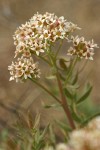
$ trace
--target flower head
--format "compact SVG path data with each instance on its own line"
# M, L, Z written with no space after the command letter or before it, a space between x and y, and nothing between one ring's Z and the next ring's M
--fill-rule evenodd
M56 144L55 147L55 148L52 146L47 146L42 150L72 150L67 144L63 143L58 143L60 144Z
M73 131L70 137L70 140L69 142L70 146L74 149L72 150L100 150L100 117L96 117L98 118L92 120L85 128L78 130Z
M72 150L66 145L68 144L60 143L56 145L56 150Z
M10 71L11 78L10 76L10 81L15 80L17 81L15 82L22 81L23 81L27 79L28 78L35 78L33 79L38 78L40 78L40 70L39 70L36 62L35 64L32 57L28 58L20 57L22 58L18 58L17 62L13 63L15 62L12 62L11 66L8 66L8 70Z
M80 58L83 58L93 60L94 50L94 48L98 48L97 44L95 44L93 40L88 42L86 41L85 41L84 37L79 38L78 36L74 37L73 38L73 35L71 39L73 43L73 47L70 47L67 53L67 55L76 55Z
M59 39L67 39L69 34L75 30L76 29L78 29L77 25L74 24L65 20L63 16L62 17L58 17L54 14L49 13L45 13L44 15L37 13L25 24L19 27L16 31L14 36L14 43L16 46L15 57L20 53L25 56L28 57L32 56L31 55L31 53L36 53L38 56L41 52L42 53L48 50L49 50L51 43L52 43Z

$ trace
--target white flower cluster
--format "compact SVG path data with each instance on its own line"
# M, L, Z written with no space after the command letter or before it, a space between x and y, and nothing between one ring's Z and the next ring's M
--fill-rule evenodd
M21 81L25 79L25 80L29 77L34 78L38 78L40 75L40 71L37 67L35 63L33 61L31 55L32 57L32 53L36 54L37 56L41 53L43 53L49 50L53 42L54 42L59 39L67 39L69 34L75 30L76 29L78 29L77 25L74 24L65 20L63 16L62 17L58 17L54 14L49 13L45 13L44 15L37 13L27 22L18 28L15 33L13 37L14 39L14 43L16 46L15 57L16 57L20 54L23 56L16 61L18 62L13 63L12 61L12 65L8 67L9 72L10 70L10 74L11 76L10 81L15 79L17 81Z
M97 118L90 122L87 127L86 127L82 129L73 131L70 138L70 143L69 141L71 148L72 146L72 150L100 150L100 117L97 117Z
M83 58L93 60L94 50L94 48L98 48L97 44L96 43L95 45L93 40L88 42L86 41L85 41L84 37L79 38L78 36L74 37L73 38L73 35L71 39L73 43L73 47L70 47L67 53L67 55L76 55L80 58Z
M66 145L68 144L63 143L59 143L59 145L58 143L54 149L52 146L48 146L43 149L46 150L72 150Z
M75 130L71 133L69 142L67 144L63 143L60 143L55 146L55 148L54 148L51 146L46 147L44 150L100 150L100 117L98 117L94 119L85 127L84 128Z
M31 56L31 53L36 53L38 56L40 52L41 53L42 53L48 50L49 50L51 43L54 42L59 39L67 39L69 34L75 30L76 29L78 29L77 25L76 25L71 22L66 21L63 16L59 17L58 17L54 14L48 13L48 12L43 15L38 13L33 16L29 21L30 22L26 22L26 24L19 27L15 33L14 38L14 43L16 46L15 57L20 53L21 53L25 56Z
M40 70L38 68L38 64L33 62L33 58L32 57L28 58L23 58L23 56L20 58L18 58L17 62L14 63L12 62L11 66L8 66L8 70L10 71L11 78L10 76L10 81L15 80L17 81L15 82L23 81L27 79L28 78L40 78Z

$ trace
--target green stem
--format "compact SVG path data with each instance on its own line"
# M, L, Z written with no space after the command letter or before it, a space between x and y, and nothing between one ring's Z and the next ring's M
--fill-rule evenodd
M49 65L51 66L51 64L48 60L41 56L39 56L41 59Z
M71 68L65 81L65 87L70 77L75 66L77 62L77 56L74 60Z
M63 40L61 40L61 42L57 51L55 55L55 60L62 46L63 42Z
M31 78L28 78L40 87L45 91L51 96L59 103L61 104L60 100L47 89L46 87L35 80Z

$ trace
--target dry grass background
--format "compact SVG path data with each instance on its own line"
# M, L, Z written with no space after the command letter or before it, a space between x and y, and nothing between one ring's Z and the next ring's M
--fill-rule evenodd
M9 73L7 70L8 65L10 65L14 55L15 48L13 44L13 40L12 36L14 32L18 26L26 21L34 15L37 11L41 13L49 12L54 13L59 16L65 16L68 20L78 24L78 26L82 28L83 29L79 32L76 33L84 36L87 37L87 40L93 38L100 47L99 41L100 37L100 0L0 0L0 62L0 116L0 127L6 127L6 124L10 124L15 118L14 109L19 110L22 106L25 110L25 112L29 109L30 109L34 112L41 112L42 114L43 122L49 118L51 118L51 120L57 116L61 117L61 115L60 111L55 112L54 110L44 110L44 109L39 106L41 106L41 102L40 101L46 100L49 98L47 96L43 95L43 91L42 91L35 86L29 81L27 83L23 84L17 84L14 82L9 82ZM100 104L100 53L100 49L96 50L95 59L94 61L90 62L86 70L85 71L83 78L84 79L88 71L89 73L90 71L89 77L88 79L93 82L94 87L92 95L94 102Z

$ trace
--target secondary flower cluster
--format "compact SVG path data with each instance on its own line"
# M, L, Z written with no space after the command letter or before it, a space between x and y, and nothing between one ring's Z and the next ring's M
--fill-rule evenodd
M64 143L60 143L56 145L55 149L51 146L48 146L43 149L45 150L72 150Z
M73 47L70 47L67 53L67 55L76 55L80 58L83 58L93 60L94 50L94 48L98 48L97 44L96 43L95 45L93 40L88 42L86 41L85 41L84 37L79 38L78 36L74 37L73 38L73 35L71 39L73 43Z
M100 117L97 117L97 118L93 120L89 123L87 127L84 128L79 130L73 131L70 138L71 140L70 139L70 144L72 148L72 150L100 150Z
M31 53L36 53L38 56L40 52L41 53L42 53L48 50L49 50L50 47L52 42L54 42L59 39L64 39L68 38L68 35L76 29L78 29L77 25L74 24L65 20L63 16L62 17L58 17L54 14L49 13L45 13L44 15L37 13L28 21L30 22L26 22L26 24L19 27L15 33L14 38L14 43L16 46L15 57L20 53L21 53L25 56L31 56Z
M23 58L23 56L20 58L18 58L17 62L14 63L12 62L11 66L8 66L8 70L10 71L11 78L10 76L10 81L15 80L17 81L15 82L22 81L23 81L27 79L28 78L40 78L40 70L39 70L37 65L39 64L33 62L33 58L32 57L28 58Z
M63 143L57 144L55 148L54 148L51 146L45 148L44 150L100 150L100 117L96 117L98 118L92 120L85 128L81 129L75 130L71 133L69 142L67 144Z

